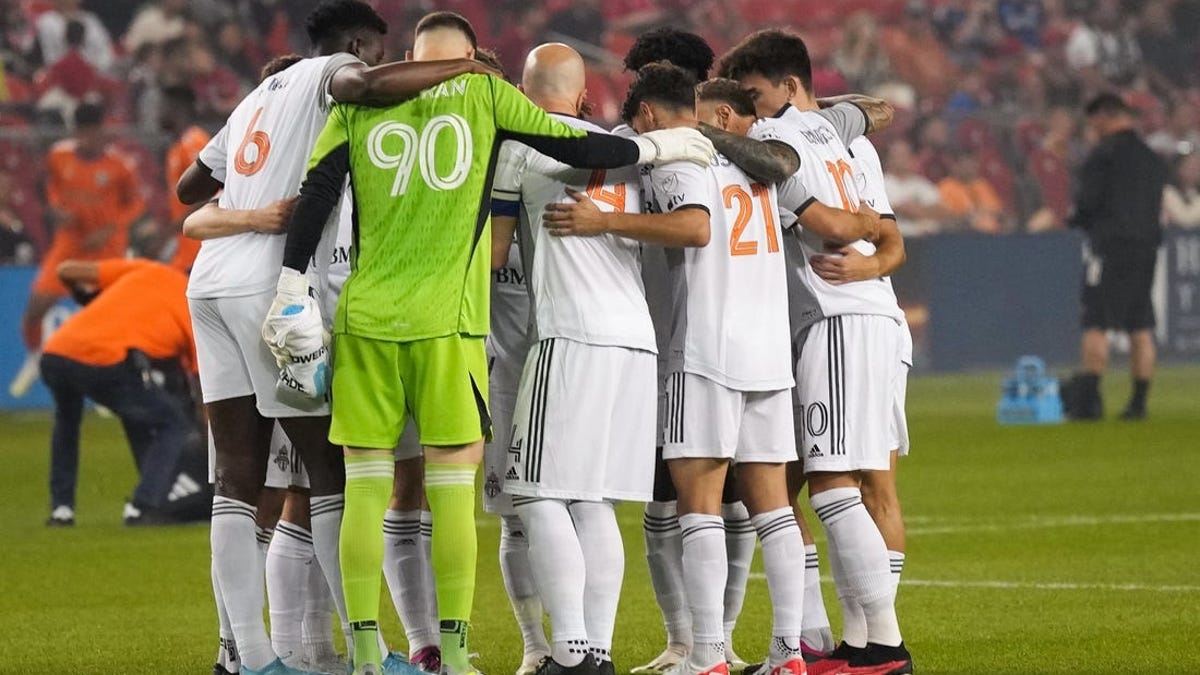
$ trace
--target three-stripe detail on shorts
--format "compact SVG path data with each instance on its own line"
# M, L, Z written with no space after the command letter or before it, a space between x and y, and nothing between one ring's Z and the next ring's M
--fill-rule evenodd
M526 436L526 444L524 468L524 481L530 483L538 483L540 478L546 419L547 391L551 365L556 339L550 338L540 342L538 347L539 351L534 376L534 381L530 404L531 408Z
M684 415L685 393L685 373L677 372L670 375L667 382L667 404L665 438L666 443L684 443Z
M845 387L844 336L841 316L828 319L827 354L827 375L828 397L830 409L829 416L830 455L845 455Z

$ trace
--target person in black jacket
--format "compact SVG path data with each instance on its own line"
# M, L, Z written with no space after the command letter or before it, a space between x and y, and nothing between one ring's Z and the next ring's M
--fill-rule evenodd
M1083 301L1082 371L1068 388L1065 400L1068 415L1076 419L1100 419L1104 413L1098 386L1108 360L1107 330L1127 331L1131 339L1133 394L1121 415L1122 419L1143 419L1146 415L1146 398L1156 358L1153 330L1155 319L1150 293L1163 229L1160 222L1162 195L1169 172L1164 162L1142 141L1135 128L1134 111L1118 96L1107 92L1092 99L1085 108L1088 124L1099 140L1080 169L1070 224L1085 233Z

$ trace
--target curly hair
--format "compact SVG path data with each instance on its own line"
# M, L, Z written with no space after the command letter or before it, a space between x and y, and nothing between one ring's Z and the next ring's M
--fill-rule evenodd
M662 62L647 65L638 70L635 78L629 89L622 107L622 119L629 124L637 113L641 102L652 102L678 109L694 109L696 80L688 71L670 63Z
M714 52L702 37L694 33L664 27L640 35L625 56L624 65L627 70L636 72L648 64L663 61L669 62L687 71L698 81L706 80L715 60Z
M265 80L273 75L280 73L303 59L300 55L294 54L286 54L274 58L262 67L260 74L260 80Z
M812 92L812 64L806 44L798 35L777 29L769 29L756 32L748 36L721 59L718 70L719 77L738 80L747 75L758 74L773 82L778 82L789 76L797 77L806 91Z
M311 43L315 47L326 45L343 35L360 30L373 30L381 34L387 34L387 23L371 6L359 0L325 0L310 13L306 19L305 27Z
M754 101L749 91L734 80L722 78L714 78L701 83L696 88L696 99L728 104L736 114L742 116L757 116Z

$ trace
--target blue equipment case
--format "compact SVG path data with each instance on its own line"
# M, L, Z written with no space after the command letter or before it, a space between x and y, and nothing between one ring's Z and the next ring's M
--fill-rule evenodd
M1000 424L1024 425L1037 424L1060 424L1064 418L1058 380L1046 374L1043 360L1035 356L1022 356L1017 362L1012 375L1006 378L1002 387L1002 396L997 408L997 419Z

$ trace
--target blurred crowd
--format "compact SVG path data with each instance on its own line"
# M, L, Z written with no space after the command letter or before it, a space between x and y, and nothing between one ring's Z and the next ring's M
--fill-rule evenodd
M1118 92L1136 107L1150 144L1172 162L1176 175L1164 198L1167 223L1189 228L1200 224L1200 0L620 0L378 0L374 3L391 25L390 55L403 58L416 18L433 9L450 9L465 15L512 75L517 74L528 48L547 40L569 41L589 59L589 98L598 121L615 124L629 75L622 70L621 58L638 33L665 25L699 32L719 55L749 32L763 27L792 26L808 41L816 68L814 83L819 96L857 91L884 97L898 107L897 124L876 139L887 173L888 191L906 236L963 230L995 234L1061 229L1071 206L1072 173L1090 142L1081 123L1081 103L1104 89ZM144 254L170 257L176 231L165 175L168 151L195 124L212 132L257 80L260 67L274 55L308 50L302 21L318 0L0 0L0 264L33 262L48 248L56 221L55 207L47 204L47 156L53 142L69 135L80 104L100 105L111 152L121 153L137 177L144 208L130 232L130 244Z

